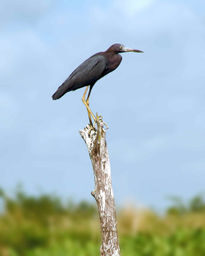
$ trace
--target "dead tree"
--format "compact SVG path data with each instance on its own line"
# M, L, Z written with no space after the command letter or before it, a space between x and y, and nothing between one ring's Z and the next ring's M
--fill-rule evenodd
M102 242L100 250L102 256L120 256L120 250L119 245L117 228L116 211L114 198L111 179L111 172L110 163L106 140L106 133L104 128L104 124L102 118L97 116L97 129L90 125L87 125L84 129L80 131L80 134L87 146L90 158L92 163L94 175L95 187L94 191L91 193L95 199L97 204L99 215L101 228Z

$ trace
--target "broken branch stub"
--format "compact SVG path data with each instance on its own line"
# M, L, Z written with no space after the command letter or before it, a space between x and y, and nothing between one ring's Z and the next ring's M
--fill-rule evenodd
M90 158L92 163L94 174L95 188L93 192L91 193L94 197L96 201L98 208L99 215L101 228L102 242L100 252L101 250L101 256L119 256L120 252L117 229L116 211L111 179L111 172L110 163L106 140L106 133L104 129L104 124L102 118L97 116L97 129L89 125L87 125L84 129L80 131L80 134L87 146Z

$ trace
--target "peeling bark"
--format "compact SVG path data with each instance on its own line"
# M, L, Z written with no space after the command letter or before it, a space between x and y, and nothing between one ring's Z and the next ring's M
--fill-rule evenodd
M100 250L102 256L120 256L120 252L117 229L116 211L111 179L111 172L110 163L106 140L106 133L104 129L104 124L101 117L97 117L97 129L93 128L92 126L88 125L82 130L81 129L80 134L87 146L89 154L92 164L94 173L95 187L94 191L90 193L94 196L98 207L101 228L102 242Z

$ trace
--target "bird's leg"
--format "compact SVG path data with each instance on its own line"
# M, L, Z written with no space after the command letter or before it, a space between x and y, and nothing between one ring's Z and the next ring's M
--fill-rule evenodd
M92 121L91 115L96 123L96 119L89 106L89 97L91 89L90 90L87 98L85 101L85 96L87 92L89 86L87 86L83 95L82 100L84 104L85 105L88 112L88 114L89 120L91 125L93 126Z
M86 88L82 98L82 101L85 100L85 96L87 92L89 86L86 86Z
M89 87L89 90L88 95L86 101L88 108L88 113L89 117L91 114L94 120L94 122L96 122L96 118L92 111L91 110L89 104L89 99L90 95L93 85Z
M92 120L90 114L88 110L88 106L85 100L85 96L87 92L89 86L87 86L83 95L82 100L84 104L86 107L88 114L89 120L91 125L94 126L92 124Z
M91 125L93 126L91 115L88 109L89 107L89 100L87 101L86 99L86 103L88 107L87 109L89 120Z
M93 127L92 118L91 118L91 113L93 112L90 110L90 107L89 107L89 98L88 98L90 93L90 89L89 89L89 92L86 100L86 105L87 105L87 112L88 112L89 121L90 121L90 123ZM89 110L90 110L90 111ZM94 120L95 120L95 119Z

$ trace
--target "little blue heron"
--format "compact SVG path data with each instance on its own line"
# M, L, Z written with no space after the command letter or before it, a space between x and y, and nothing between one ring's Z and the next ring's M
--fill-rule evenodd
M53 100L59 99L61 97L66 93L70 91L73 91L82 87L86 86L86 89L83 95L82 100L86 107L88 112L88 117L92 126L92 122L91 115L96 122L96 119L89 106L89 97L92 89L97 80L98 80L109 73L115 70L121 63L122 57L119 53L130 52L134 52L143 53L143 51L134 49L127 48L121 44L114 44L108 48L105 52L100 52L95 54L86 60L74 70L61 86L59 86L56 92L52 95ZM85 97L89 87L88 95L85 101Z

